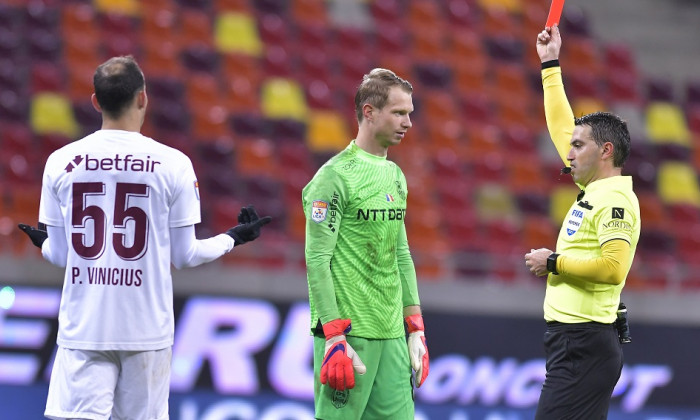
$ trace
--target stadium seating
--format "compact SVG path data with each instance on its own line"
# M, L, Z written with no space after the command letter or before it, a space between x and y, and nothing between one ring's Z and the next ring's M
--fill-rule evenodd
M300 244L304 241L304 219L300 203L301 190L325 159L346 146L356 127L352 96L363 74L375 66L387 67L414 83L414 126L402 146L389 152L406 173L410 189L407 225L411 247L421 278L484 278L507 282L530 277L528 273L503 257L537 246L553 247L559 225L579 190L558 173L562 163L551 148L543 118L538 56L530 48L546 16L547 0L373 0L362 3L368 21L358 26L335 20L329 3L322 0L201 0L97 1L50 2L29 14L23 1L0 6L0 173L4 180L1 217L17 218L36 213L39 179L36 169L52 150L99 127L101 119L90 103L94 67L114 54L135 54L145 72L150 102L144 133L189 153L200 177L203 205L202 232L215 232L232 225L241 203L253 202L277 220L265 241L280 254L265 260L245 250L230 261L277 267L301 264ZM629 283L633 287L670 287L665 278L680 271L677 264L696 263L699 254L700 82L689 82L680 95L674 95L669 80L643 74L628 44L601 42L581 8L566 7L561 24L571 41L563 52L566 88L577 116L597 110L611 110L627 120L632 136L632 154L623 171L632 176L639 196L645 230ZM22 253L25 247L0 246L3 252ZM3 243L13 239L1 231ZM677 250L678 260L667 257Z

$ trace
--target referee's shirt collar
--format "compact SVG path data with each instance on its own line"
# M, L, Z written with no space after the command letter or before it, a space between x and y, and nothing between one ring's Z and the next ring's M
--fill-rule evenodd
M583 189L578 200L582 199L584 193L587 195L594 192L602 190L613 189L625 189L632 190L632 177L630 176L617 175L606 178L599 179L590 183Z

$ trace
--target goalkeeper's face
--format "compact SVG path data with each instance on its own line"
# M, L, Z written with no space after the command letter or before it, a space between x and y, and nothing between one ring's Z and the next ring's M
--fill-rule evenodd
M375 111L373 125L374 137L382 147L387 147L399 144L406 134L408 130L412 125L410 118L410 114L414 109L412 101L412 95L397 86L393 86L389 91L387 103L383 108Z

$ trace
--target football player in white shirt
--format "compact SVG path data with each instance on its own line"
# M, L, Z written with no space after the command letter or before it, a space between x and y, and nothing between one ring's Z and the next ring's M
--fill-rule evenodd
M174 332L173 299L171 268L191 267L214 260L236 246L258 238L262 226L270 222L270 217L259 218L252 206L244 207L238 216L238 225L219 235L203 240L196 239L194 225L200 222L200 206L197 180L190 159L181 152L140 134L148 102L143 74L133 56L112 58L98 67L94 76L93 106L102 113L102 129L54 152L47 160L43 176L38 228L25 225L19 226L41 250L43 257L55 265L66 267L59 313L58 349L51 377L45 415L53 419L167 419L171 354Z

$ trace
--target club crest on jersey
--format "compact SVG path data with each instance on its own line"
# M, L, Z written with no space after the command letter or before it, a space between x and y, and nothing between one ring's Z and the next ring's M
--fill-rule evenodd
M386 201L389 202L393 202L395 201L394 197L390 194L386 194L385 197L386 195Z
M194 188L197 200L200 200L199 186L198 181L194 181Z
M337 409L339 409L347 405L349 398L349 391L350 390L346 389L341 391L339 390L333 390L332 401L333 406Z
M568 236L572 236L578 231L582 224L583 220L585 216L585 212L583 210L576 208L572 209L566 222L566 231Z
M326 218L328 211L328 202L317 200L312 202L311 220L315 222L315 223L319 223L323 222Z

